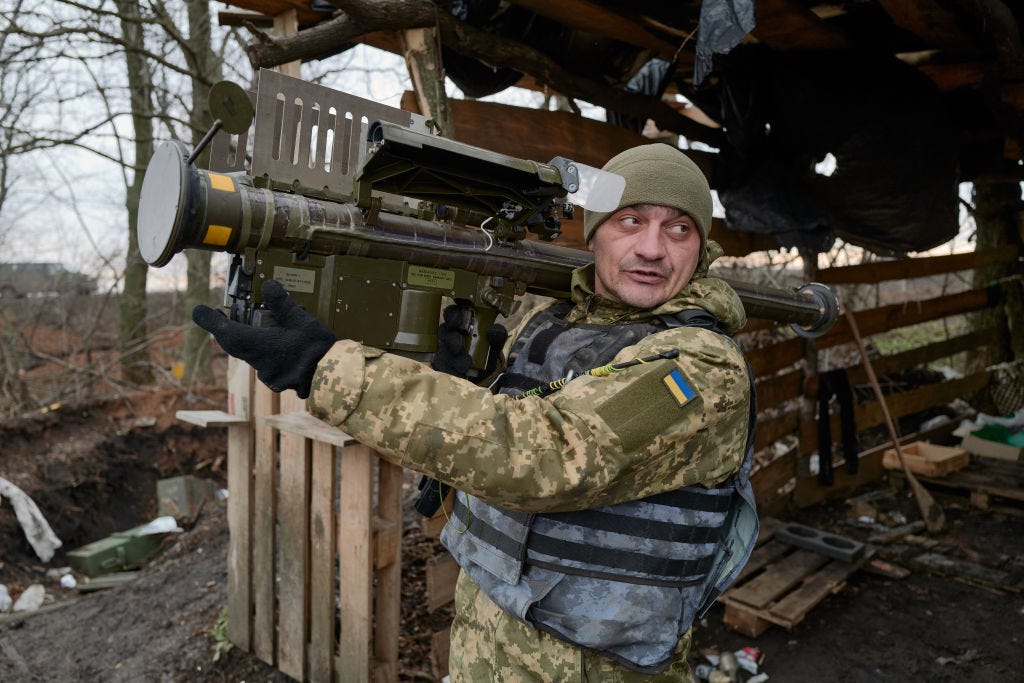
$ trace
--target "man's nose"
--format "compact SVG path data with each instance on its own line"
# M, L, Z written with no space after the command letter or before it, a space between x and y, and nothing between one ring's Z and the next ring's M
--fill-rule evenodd
M664 235L660 225L657 221L649 223L639 234L637 241L634 246L634 250L637 255L648 260L656 260L664 257L666 253L664 243Z

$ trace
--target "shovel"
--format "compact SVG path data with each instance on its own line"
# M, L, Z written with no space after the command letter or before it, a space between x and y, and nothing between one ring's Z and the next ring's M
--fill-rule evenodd
M864 346L854 316L848 308L844 312L855 341L864 366L875 394L883 413L896 452L907 481L913 493L927 529L931 533L937 533L945 527L945 516L943 510L909 469L904 458L897 433L884 396L879 385L877 378Z

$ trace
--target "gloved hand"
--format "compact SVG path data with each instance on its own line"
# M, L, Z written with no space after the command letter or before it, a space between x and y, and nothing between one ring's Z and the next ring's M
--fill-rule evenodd
M310 313L296 304L277 280L268 280L261 288L262 296L277 323L278 327L258 328L231 320L221 312L203 305L193 308L192 317L195 323L212 334L225 352L246 362L256 369L258 379L275 392L293 388L302 399L309 397L313 375L319 362L336 340L335 334Z
M454 304L445 308L443 312L443 320L438 329L438 347L433 359L432 368L441 372L465 379L472 365L472 358L465 348L465 340L468 334L464 329L464 318L471 313L467 307Z
M465 340L470 334L465 328L465 317L471 314L467 304L452 304L443 310L443 320L438 329L438 347L432 363L432 369L466 379L472 365L472 357L465 348ZM490 376L500 361L502 348L508 336L508 332L502 325L495 323L487 330L486 336L490 351L486 367L480 375L479 380Z

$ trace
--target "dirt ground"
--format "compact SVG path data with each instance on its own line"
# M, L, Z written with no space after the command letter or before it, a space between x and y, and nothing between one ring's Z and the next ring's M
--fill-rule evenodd
M288 678L235 648L217 658L216 624L226 603L226 554L228 535L223 502L205 507L195 525L179 535L130 582L110 590L80 594L44 577L47 568L66 565L65 552L116 531L144 523L156 514L155 481L166 477L189 473L225 484L224 431L194 429L174 421L174 410L222 407L222 392L194 395L173 391L155 391L85 404L62 404L57 410L0 422L0 474L30 494L65 545L48 565L38 561L23 536L9 504L0 504L0 579L15 598L31 583L43 583L49 596L43 610L20 619L0 614L0 681L284 681ZM694 663L703 662L702 653L752 646L764 653L761 668L774 681L1007 681L1024 679L1024 598L1020 592L981 586L915 569L901 581L860 571L850 577L845 588L818 605L791 632L774 626L757 639L742 635L723 626L723 607L716 606L697 629ZM1024 509L1008 506L979 511L958 493L935 492L949 519L948 530L935 538L942 553L1004 572L1021 587ZM422 564L433 552L434 545L411 526L405 533L402 654L402 680L428 680L427 642L445 616L422 612ZM789 514L785 518L862 540L870 533L848 523L848 505L840 501ZM876 503L884 519L916 518L915 506L907 493L899 492Z

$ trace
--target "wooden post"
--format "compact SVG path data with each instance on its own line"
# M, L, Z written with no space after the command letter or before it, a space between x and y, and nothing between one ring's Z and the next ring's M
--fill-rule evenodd
M339 683L369 683L371 625L372 585L373 574L371 553L372 525L373 458L369 448L361 443L342 447L338 537L339 556L341 644L337 674Z
M257 382L254 388L253 407L255 442L252 523L252 583L254 607L253 628L253 652L257 657L270 664L275 664L276 616L275 591L275 541L277 464L276 434L274 429L262 421L262 417L279 413L279 397L263 384Z
M228 606L228 640L247 652L252 648L251 620L252 616L251 555L251 520L253 437L251 406L254 374L249 366L241 361L229 356L228 367L228 413L243 419L243 423L228 426L227 458L228 462L228 508L229 544L228 559L229 565L227 590Z
M329 683L332 679L336 637L335 630L335 556L337 551L334 506L336 501L334 497L336 464L334 445L315 439L312 448L310 530L310 624L308 679L314 683Z
M443 136L455 139L454 121L445 90L445 80L437 28L419 28L401 31L402 45L406 63L415 92L418 106L421 114L433 120Z
M307 637L307 616L309 602L308 583L310 465L311 450L309 440L300 434L282 431L280 435L280 476L278 525L282 532L278 546L278 605L277 636L278 668L284 673L300 681L305 679L305 652ZM281 394L281 410L283 414L304 412L304 403L292 390Z
M817 345L814 339L804 339L804 360L803 395L801 401L801 424L814 423L816 412L816 406L818 371ZM799 480L810 475L810 463L807 455L812 449L807 448L807 444L802 444L796 456L796 478ZM805 282L814 282L817 272L817 253L802 250L801 255L803 263ZM819 453L819 472L824 467Z
M378 457L378 477L377 536L375 546L375 564L377 571L375 614L374 651L375 657L374 678L377 683L387 683L398 679L399 634L401 623L401 581L402 497L403 471L401 467Z
M279 36L295 36L298 32L298 27L297 10L293 7L281 13L274 16L274 33ZM291 77L297 78L301 78L301 61L293 61L282 64L277 67L278 72Z
M1000 362L1024 358L1024 306L1021 295L1021 284L1019 279L1004 280L1019 275L1019 265L1012 263L996 264L975 270L974 287L980 289L995 281L1005 281L1007 286L1003 287L1004 299L1001 307L971 315L972 326L977 329L999 325L1003 330L998 339L1001 343L977 354L973 357L970 369L976 371ZM1024 205L1021 200L1020 185L1013 184L975 185L974 192L977 249L998 248L1007 251L1020 247L1024 241Z

